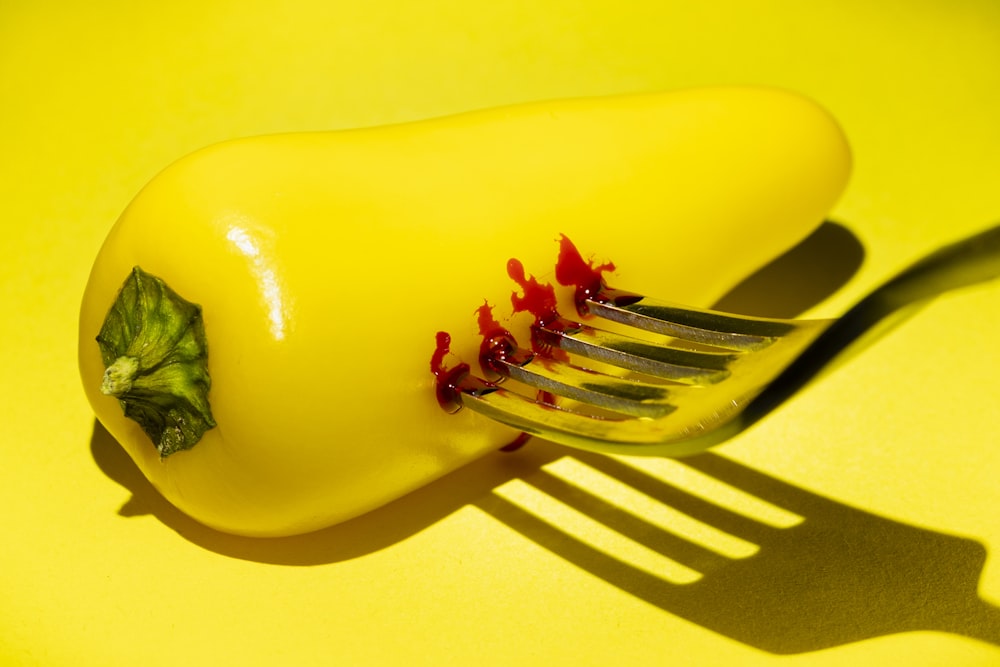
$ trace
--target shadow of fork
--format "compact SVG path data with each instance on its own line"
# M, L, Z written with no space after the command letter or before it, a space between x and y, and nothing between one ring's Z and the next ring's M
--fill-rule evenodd
M774 654L798 654L897 633L924 630L950 632L1000 646L1000 609L979 598L977 584L987 553L979 542L896 522L828 499L712 452L673 462L804 518L792 527L775 527L626 463L624 459L579 453L572 454L576 460L672 509L759 547L755 554L738 558L727 557L672 533L582 487L541 468L521 481L635 542L701 573L702 577L690 583L678 583L615 557L497 491L477 502L478 507L504 524L580 568L653 605L717 633Z

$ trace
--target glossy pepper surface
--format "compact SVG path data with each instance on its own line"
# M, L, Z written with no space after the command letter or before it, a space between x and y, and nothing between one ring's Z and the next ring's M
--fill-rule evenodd
M486 301L516 336L529 322L512 316L507 261L515 257L537 279L551 282L560 236L569 237L585 256L615 262L608 281L621 288L704 306L749 272L804 237L824 218L845 185L851 160L842 131L826 112L796 94L761 88L713 88L654 94L554 101L499 108L386 127L246 138L211 146L171 164L139 193L112 228L95 262L81 305L79 358L84 387L98 418L166 499L199 521L223 531L262 537L311 531L371 510L512 441L519 434L465 410L449 415L438 406L428 362L439 330L451 332L453 358L474 363L479 349L474 311ZM189 375L190 390L204 389L205 411L182 412L178 424L201 420L197 441L164 453L113 391L134 385L129 364L107 371L120 358L138 358L112 339L130 331L128 303L151 280L160 281L162 318L188 318L203 335L206 377ZM198 350L185 342L183 366L197 368ZM558 292L570 313L570 292Z

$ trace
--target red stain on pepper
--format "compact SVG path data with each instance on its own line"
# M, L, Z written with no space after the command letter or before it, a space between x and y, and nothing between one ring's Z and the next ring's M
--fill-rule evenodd
M575 287L574 299L578 310L581 314L586 314L585 299L595 296L606 287L603 276L604 273L615 270L615 265L611 262L597 265L591 260L584 260L578 249L566 235L560 235L560 251L556 266L556 279L562 285Z
M500 448L499 451L504 452L513 452L523 447L531 438L531 434L522 431L514 440Z
M541 326L559 318L558 305L554 288L550 283L542 284L533 276L526 275L523 265L518 259L510 259L507 264L507 274L521 289L520 297L515 291L511 296L511 301L514 312L527 312L535 316L535 324Z
M445 359L450 353L451 336L447 332L441 331L436 333L436 346L430 362L430 369L436 380L436 396L441 407L450 413L454 413L462 406L458 396L462 380L468 376L471 370L468 364L462 363L450 368L446 366Z
M558 302L553 284L540 282L532 275L527 274L520 259L512 258L507 263L507 275L520 287L520 293L512 291L511 302L514 313L527 312L535 317L533 331L545 326L558 330L580 326L562 317L558 311ZM555 274L559 284L575 288L574 298L579 314L586 315L586 299L610 296L602 274L616 269L612 261L597 265L591 260L585 260L567 236L561 235L559 241L560 247ZM444 331L436 334L436 346L430 362L431 372L435 375L437 400L446 411L454 412L461 408L461 394L494 390L496 385L473 376L469 365L463 362L449 369L444 360L450 353L451 336ZM485 301L476 311L479 332L483 339L480 348L480 363L484 372L496 374L499 382L505 376L500 370L504 363L524 365L532 361L536 354L520 348L511 332L496 320L491 304ZM565 352L543 341L539 335L532 334L532 348L539 356L535 361L542 364L550 360L566 360L569 356ZM522 447L530 438L530 434L522 433L510 443L502 447L500 451L513 451ZM556 407L556 396L539 389L536 401L543 406Z
M548 283L541 283L532 275L527 275L521 262L516 259L510 259L507 265L508 276L521 288L521 293L512 292L511 301L514 312L527 312L534 316L534 325L532 330L531 343L533 351L545 358L567 361L569 357L566 353L550 344L541 333L543 327L550 326L560 327L563 320L558 311L558 304L554 287Z

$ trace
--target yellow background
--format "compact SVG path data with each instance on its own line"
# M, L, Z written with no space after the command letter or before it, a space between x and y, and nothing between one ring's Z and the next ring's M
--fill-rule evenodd
M620 468L535 441L519 454L492 456L374 514L307 537L262 542L218 535L191 522L160 500L94 421L78 382L75 359L77 306L91 261L109 226L137 190L169 161L215 140L267 132L382 124L513 102L722 83L777 84L813 97L839 117L857 159L853 181L831 218L864 250L860 268L813 312L831 315L923 251L1000 220L1000 4L986 0L859 2L478 1L257 2L77 3L6 0L0 7L0 348L3 358L0 404L0 659L12 665L389 664L1000 665L1000 566L1000 449L997 442L1000 285L975 287L937 300L873 347L804 392L756 428L694 463L712 474L667 461ZM669 512L692 507L667 482L723 502L733 494L717 486L719 478L793 510L795 517L736 496L735 506L780 528L750 531L737 543ZM704 595L661 555L622 540L631 513L648 513L663 524L640 540L657 546L675 529L732 557L703 573ZM734 476L715 468L736 461Z

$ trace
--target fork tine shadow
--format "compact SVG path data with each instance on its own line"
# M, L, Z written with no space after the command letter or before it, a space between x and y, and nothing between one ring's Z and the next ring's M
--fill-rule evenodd
M669 533L577 484L553 481L555 476L541 468L521 480L648 549L698 570L702 576L692 583L680 583L619 559L496 491L475 504L497 520L580 568L649 603L727 637L775 654L798 654L907 631L934 630L957 634L1000 646L1000 609L979 598L977 584L987 553L979 542L900 523L825 498L717 454L706 453L673 462L804 517L797 525L777 528L731 510L616 458L575 452L575 460L698 520L758 545L754 555L736 558L721 556Z

